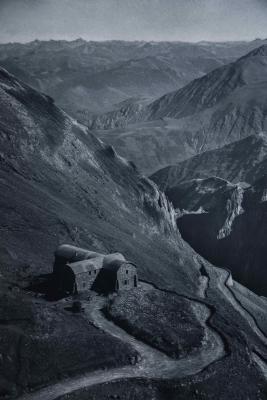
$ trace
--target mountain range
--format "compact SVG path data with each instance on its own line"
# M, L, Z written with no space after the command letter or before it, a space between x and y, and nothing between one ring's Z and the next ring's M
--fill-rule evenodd
M101 398L137 395L142 400L156 393L159 400L198 398L228 400L249 398L263 400L266 396L267 327L266 301L233 280L230 272L215 266L194 251L182 237L187 233L181 222L189 214L208 215L214 213L220 223L213 228L220 240L228 239L235 231L234 242L245 228L252 231L239 245L249 245L249 254L242 256L250 268L255 253L251 241L254 235L260 235L258 248L264 248L264 224L259 228L259 222L263 221L266 201L265 180L251 183L244 172L245 185L211 177L207 182L179 183L185 185L179 193L177 205L164 186L165 194L112 146L99 140L90 129L56 106L54 100L1 68L0 73L0 228L1 235L0 252L0 394L10 399L23 394L23 399L58 398L86 398L94 391L93 397ZM52 272L55 250L60 243L69 243L106 254L118 251L137 265L140 282L136 291L120 293L107 299L87 293L85 298L79 298L84 307L83 312L75 313L70 310L70 298L50 302L39 292L33 292L29 283L36 278L44 278ZM247 146L255 146L253 166L244 156L233 172L239 182L238 168L248 169L264 164L265 136L260 134L232 143L236 148L213 150L224 151L224 166L231 165L239 144L251 140ZM171 360L163 349L179 346L185 341L190 353ZM64 43L65 48L88 47L87 42ZM197 331L202 334L196 349L190 341ZM25 47L14 44L11 52L17 51L18 58ZM204 222L200 221L203 237L209 234ZM235 228L238 217L244 215L240 229ZM224 209L226 203L228 214L217 214L218 207ZM151 143L143 142L144 152L152 149ZM63 43L52 42L56 53ZM42 52L37 49L33 58L37 61ZM232 245L233 260L239 258ZM29 62L26 56L21 56L21 61ZM102 44L108 54L110 46ZM153 51L154 46L151 42L148 47ZM118 44L120 53L124 44ZM203 161L203 170L209 161ZM29 44L38 48L40 43ZM228 46L220 45L225 52ZM50 43L46 43L50 55ZM183 196L184 204L178 203ZM208 196L202 199L204 191Z
M86 123L93 113L101 113L120 108L120 103L125 100L146 98L150 102L169 91L180 88L192 80L205 74L213 69L233 60L263 43L261 39L251 42L213 43L201 42L196 44L179 42L126 42L122 41L88 42L82 39L78 39L70 42L62 40L41 41L37 40L26 44L14 43L0 45L0 65L14 74L33 87L53 97L58 105L62 107L73 116L78 117L80 121Z
M219 148L227 144L241 139L254 133L258 134L266 131L267 127L267 97L267 45L263 45L235 61L212 71L206 75L193 81L179 90L167 94L155 101L138 109L123 108L119 111L99 116L92 120L91 126L104 141L112 143L119 152L136 163L145 173L150 174L156 171L156 166L161 167L176 163L197 154L213 149ZM139 157L144 141L149 149L147 156L142 163ZM162 149L159 157L158 148Z

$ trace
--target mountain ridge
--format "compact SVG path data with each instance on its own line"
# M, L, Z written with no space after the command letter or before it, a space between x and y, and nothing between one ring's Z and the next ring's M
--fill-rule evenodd
M172 92L149 104L133 110L129 107L126 111L118 111L97 117L90 122L99 137L116 148L126 157L133 160L145 174L151 174L156 171L154 158L157 158L158 167L164 167L169 164L175 164L175 150L177 162L206 151L222 147L227 144L241 139L252 134L258 134L267 131L267 59L265 55L266 45L232 63L215 70L202 77L195 80L177 91ZM140 160L137 150L141 151L144 135L151 154L146 159L146 164ZM140 135L141 127L145 128L146 123L151 127ZM170 154L169 145L171 141L174 154ZM161 158L157 153L158 147L162 147ZM162 134L158 137L157 132L160 128Z
M181 162L158 171L154 174L151 177L163 191L175 186L183 181L200 178L206 178L213 176L227 180L233 183L244 181L251 184L263 176L266 167L267 157L267 135L263 134L251 135L241 140L226 145L219 149L211 150L207 151Z
M87 118L83 119L83 114L100 113L116 110L115 104L128 99L136 95L136 84L138 88L138 95L142 97L146 96L151 101L175 88L180 88L195 78L201 76L215 68L233 60L266 41L262 40L250 42L211 43L161 42L128 42L116 40L99 42L80 39L71 41L61 40L42 41L38 40L23 44L18 43L0 44L0 57L1 65L33 87L55 98L56 103L73 116L79 118L81 122L87 122ZM126 70L122 65L121 75L127 73L130 82L135 83L129 86L126 78L121 82L115 77L114 81L112 70L119 68L121 63L139 59L139 69L131 67ZM145 57L153 57L162 68L157 71L157 75L150 66L150 73L146 73ZM168 80L163 68L168 69L172 77ZM153 82L153 91L149 90ZM142 85L138 84L139 80L143 81ZM147 82L142 78L146 75ZM112 92L116 90L116 97Z

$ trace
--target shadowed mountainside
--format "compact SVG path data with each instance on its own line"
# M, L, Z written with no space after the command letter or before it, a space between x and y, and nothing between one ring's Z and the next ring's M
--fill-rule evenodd
M175 209L179 209L178 214L177 224L184 239L199 253L213 264L227 268L231 270L235 279L256 292L266 296L267 276L265 263L266 253L265 239L266 235L266 192L267 188L266 179L266 135L253 135L242 140L212 151L206 152L178 164L159 171L151 177L165 193L167 197L172 203Z
M227 182L215 189L211 184L212 179L207 179L203 181L192 181L183 183L175 189L170 190L168 199L173 199L176 204L181 202L187 211L176 221L183 237L192 247L213 264L231 269L234 278L242 284L260 295L267 296L267 273L265 260L267 255L266 249L267 219L266 197L267 189L267 181L266 176L249 188L245 188L238 184L233 185Z

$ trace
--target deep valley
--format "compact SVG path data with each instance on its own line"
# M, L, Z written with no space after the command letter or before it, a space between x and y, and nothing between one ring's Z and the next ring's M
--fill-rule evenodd
M267 50L266 40L217 43L93 41L79 40L56 40L0 44L0 398L7 400L75 400L134 399L265 400L267 396L267 272L266 266L267 134L266 128Z

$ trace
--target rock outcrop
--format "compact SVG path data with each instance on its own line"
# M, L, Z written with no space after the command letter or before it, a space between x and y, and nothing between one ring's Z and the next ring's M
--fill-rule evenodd
M266 231L266 204L265 197L267 184L265 176L251 186L238 183L234 184L215 177L203 179L196 179L182 182L166 190L167 197L173 204L176 210L177 224L184 240L185 240L200 254L215 265L230 269L233 274L233 278L260 295L267 296L267 273L265 260L267 255L265 243Z

